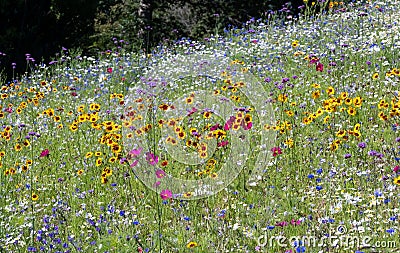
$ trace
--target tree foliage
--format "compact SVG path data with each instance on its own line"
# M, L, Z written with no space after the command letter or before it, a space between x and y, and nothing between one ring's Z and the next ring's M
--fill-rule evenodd
M182 37L189 37L193 39L201 39L213 33L221 33L224 27L239 27L252 17L258 18L263 16L268 10L272 10L295 14L299 12L298 7L303 4L303 0L292 0L288 3L284 0L249 0L245 1L239 0L67 0L0 0L0 51L7 54L0 57L0 69L3 68L9 73L8 80L12 71L11 62L17 63L17 72L24 72L26 68L25 54L30 53L37 63L42 60L49 62L56 52L60 52L62 46L69 48L79 48L86 54L94 54L114 47L129 44L131 50L149 50L161 42L166 43Z

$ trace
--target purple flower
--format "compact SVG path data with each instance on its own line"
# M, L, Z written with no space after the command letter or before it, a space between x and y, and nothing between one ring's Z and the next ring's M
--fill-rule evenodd
M345 156L344 156L346 159L351 157L351 154L345 154Z
M364 142L362 142L358 144L358 147L364 149L366 147L366 143Z
M286 77L282 79L282 83L285 83L289 81L290 79Z

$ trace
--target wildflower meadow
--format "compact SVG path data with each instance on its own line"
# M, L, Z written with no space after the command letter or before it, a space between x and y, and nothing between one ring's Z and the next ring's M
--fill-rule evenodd
M81 55L66 48L50 63L38 63L27 53L31 73L11 81L2 80L0 95L0 252L281 252L285 253L306 252L400 252L400 37L400 2L396 0L350 3L319 1L306 9L305 14L295 17L270 12L262 19L251 19L240 28L231 28L200 41L182 38L170 46L160 46L149 54L126 51L124 40L114 39L116 47L102 53L97 58ZM319 4L327 11L313 12Z

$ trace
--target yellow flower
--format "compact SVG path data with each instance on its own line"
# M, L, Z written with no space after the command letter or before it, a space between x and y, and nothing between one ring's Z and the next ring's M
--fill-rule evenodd
M96 165L97 167L101 165L102 165L103 161L102 163L102 158L98 158L96 161Z
M353 102L352 98L349 98L349 97L345 99L345 104L347 105L351 105Z
M319 98L320 96L320 90L317 90L312 93L312 97L314 100Z
M300 41L296 40L292 42L292 47L296 48L297 47L299 46L299 42Z
M17 143L14 148L15 148L15 149L17 152L22 150L22 146L21 145Z
M342 137L346 134L346 131L341 129L342 130L338 130L336 133L336 136L341 138Z
M186 192L186 194L185 192L183 196L186 198L188 198L192 196L194 194L191 192Z
M333 87L332 86L328 87L328 89L326 91L328 95L334 95L335 93L335 91Z
M393 182L395 182L393 183L400 186L400 176L396 177L398 178L395 178Z
M193 248L198 246L199 245L195 242L192 241L187 244L187 248Z
M218 174L214 172L210 174L210 176L212 179L216 179L218 176Z
M356 109L352 107L349 107L347 111L349 115L354 116L356 113Z
M211 117L212 113L208 111L207 111L203 113L203 117L206 119L209 119Z
M372 79L375 80L379 78L379 74L378 73L374 73L372 76Z
M32 193L32 196L31 197L33 201L37 201L39 197L36 193Z
M285 94L280 94L278 97L278 101L283 102L287 102L288 98L289 97Z
M284 144L288 146L289 148L293 147L294 143L293 139L289 138L290 139L285 140Z
M285 110L284 112L290 117L292 117L294 115L293 111L289 110Z
M353 99L354 106L357 108L361 107L362 103L362 98L361 97L357 97Z

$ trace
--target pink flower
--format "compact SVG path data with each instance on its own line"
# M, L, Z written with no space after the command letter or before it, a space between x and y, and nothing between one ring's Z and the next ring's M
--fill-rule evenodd
M244 128L244 130L248 130L252 128L252 122L248 122Z
M228 145L229 143L229 141L224 141L220 142L216 145L219 147L224 147Z
M160 181L156 181L153 186L154 187L156 188L157 187L162 183Z
M172 192L170 190L166 189L164 190L162 190L160 194L161 198L164 200L171 198L172 198Z
M9 107L5 109L6 112L11 113L13 112L12 108L10 107Z
M300 225L301 224L301 220L297 220L293 219L291 220L291 224L297 226L295 225Z
M155 155L149 152L147 152L146 155L146 159L150 165L154 165L158 163L158 157Z
M280 148L278 147L274 147L270 150L274 153L273 154L274 157L280 154L282 154L282 152Z
M130 165L131 168L135 167L138 163L138 160L136 160L131 164Z
M288 222L284 221L283 221L276 223L276 225L274 226L283 227L288 225Z
M395 166L393 169L393 170L396 174L400 169L400 166Z
M45 157L49 156L49 151L50 150L46 149L42 151L40 155L40 157Z
M189 116L198 111L197 110L195 107L192 107L191 112L190 110L187 116Z
M143 148L137 148L139 149L134 149L129 152L129 154L133 156L134 157L138 156L141 152Z
M318 71L323 72L324 66L322 63L318 62L316 65L316 71Z
M214 131L218 129L219 127L220 129L220 125L218 124L215 125L210 128L210 131Z
M107 68L107 72L110 73L112 73L113 69L110 67L111 68Z
M166 174L163 170L159 169L156 171L156 174L157 178L163 178Z
M312 57L310 61L311 64L313 64L319 61L319 58L313 57ZM310 55L309 54L309 56L310 56Z
M224 128L225 131L229 130L232 126L232 125L236 118L235 116L231 116L227 122L225 123Z

